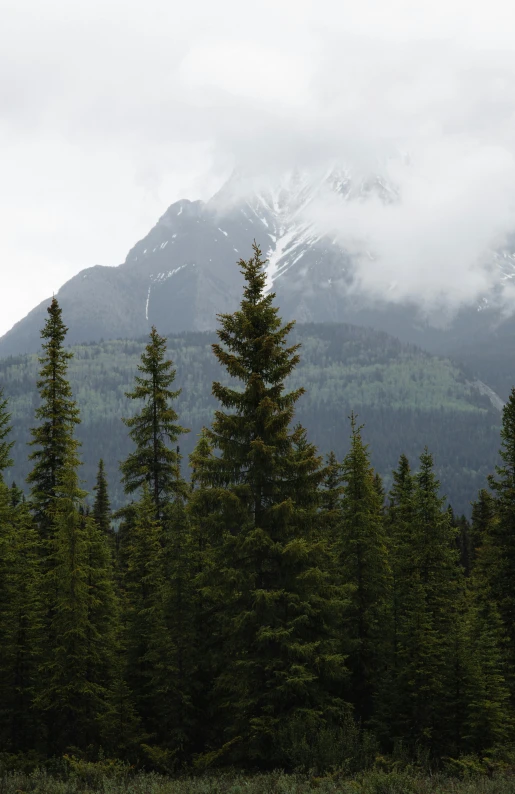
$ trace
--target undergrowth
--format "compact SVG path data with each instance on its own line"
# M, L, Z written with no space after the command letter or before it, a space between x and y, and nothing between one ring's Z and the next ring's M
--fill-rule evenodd
M0 794L310 794L314 791L318 794L515 794L515 770L508 768L495 772L480 764L471 763L449 768L447 774L424 775L414 770L394 770L374 769L352 777L346 777L338 773L326 776L297 775L280 772L261 774L250 774L234 771L173 779L154 773L137 772L132 768L117 761L87 762L71 757L66 757L29 771L9 771L0 760Z

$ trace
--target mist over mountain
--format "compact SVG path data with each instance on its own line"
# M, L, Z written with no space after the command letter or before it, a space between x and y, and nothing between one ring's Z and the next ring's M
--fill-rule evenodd
M238 170L208 202L183 200L173 203L147 235L130 250L124 263L117 267L95 266L84 270L64 284L57 294L69 328L69 343L142 337L153 324L165 334L194 330L203 331L217 327L216 314L235 310L241 293L241 280L236 261L249 256L253 239L267 257L268 286L276 293L282 316L300 322L348 322L385 331L430 350L445 353L510 335L514 324L510 317L511 286L515 271L512 240L506 239L503 248L484 250L483 265L475 267L476 276L459 297L450 274L447 287L442 272L432 273L429 255L424 265L428 273L422 282L424 301L413 288L413 276L394 281L388 262L388 243L383 267L381 240L358 240L364 217L381 216L398 219L403 212L402 186L385 173L364 177L338 165L323 171L292 170L273 180L253 177ZM45 300L0 339L0 356L37 351L47 304ZM462 278L466 279L466 263L462 261ZM476 249L481 235L477 233L474 244ZM481 237L486 246L486 228Z

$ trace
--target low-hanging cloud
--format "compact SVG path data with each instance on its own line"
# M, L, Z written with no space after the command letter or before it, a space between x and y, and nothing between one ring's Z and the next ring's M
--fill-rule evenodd
M71 6L63 0L6 0L0 31L0 211L3 220L0 250L6 298L0 318L0 333L82 267L97 263L116 265L172 201L182 197L208 199L237 164L252 174L272 178L296 166L317 171L337 161L357 175L380 174L398 187L399 200L386 206L373 198L363 202L320 202L311 208L312 217L356 254L360 287L371 295L415 300L428 310L443 300L450 308L478 299L498 278L490 252L502 247L515 227L515 51L511 35L515 12L500 0L476 8L462 0L436 0L430 6L407 0L356 0L341 7L329 0L266 0L253 6L228 0L214 4L199 0L178 6L165 0L96 0ZM505 306L515 305L505 289Z
M512 309L515 303L509 280L503 284L498 253L509 248L515 227L515 156L505 148L460 136L448 135L429 140L409 158L392 159L383 168L382 176L395 190L394 199L386 203L374 194L362 200L345 201L329 195L323 196L308 209L307 215L321 229L334 236L352 254L356 269L354 288L374 299L417 302L429 315L435 309L451 312L465 303L472 303L495 290L497 299L505 308Z

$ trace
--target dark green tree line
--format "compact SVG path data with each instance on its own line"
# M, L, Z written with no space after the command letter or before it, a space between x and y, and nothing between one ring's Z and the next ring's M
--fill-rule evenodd
M443 499L430 452L423 451L416 472L402 455L388 495L372 465L362 429L351 415L350 449L341 461L332 453L324 463L295 414L304 390L288 386L299 361L299 345L289 342L292 324L283 324L266 285L265 263L256 245L251 258L238 263L245 282L240 308L221 317L214 357L230 378L212 383L218 409L189 458L189 483L181 470L180 440L184 432L176 405L180 390L172 388L176 374L164 340L153 327L129 399L134 401L135 415L126 421L134 449L121 464L122 484L132 501L113 517L104 463L100 459L91 504L81 486L79 448L73 432L80 420L66 373L71 354L64 347L66 329L55 297L44 329L36 425L33 431L29 498L4 482L13 443L8 406L0 391L0 752L50 755L76 751L94 759L101 751L168 772L225 764L325 771L355 761L366 745L416 758L421 752L437 764L442 758L503 753L514 738L515 646L515 391L504 410L500 466L473 506L471 523L455 516Z

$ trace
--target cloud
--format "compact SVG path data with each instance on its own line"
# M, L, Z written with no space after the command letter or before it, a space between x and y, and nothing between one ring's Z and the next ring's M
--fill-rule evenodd
M329 0L266 0L253 6L233 0L191 0L183 5L160 0L91 0L73 5L60 0L8 0L3 5L0 32L0 212L2 216L0 259L5 297L0 311L0 333L77 271L94 263L118 265L135 240L143 236L170 202L182 197L208 198L237 163L256 174L277 174L298 164L315 170L337 159L359 174L382 172L400 187L401 200L388 208L372 201L362 205L318 207L319 220L357 250L357 239L364 240L375 258L360 261L360 282L372 295L395 282L394 295L413 298L427 307L441 299L443 289L450 305L474 299L494 278L486 253L514 228L515 52L511 37L515 12L505 1L495 0L476 8L463 0L436 0L431 4L402 0L353 0L341 7ZM411 167L400 166L398 152L410 152Z
M331 234L353 255L357 270L355 288L373 298L417 302L429 313L436 308L454 310L464 303L474 302L499 284L499 271L493 253L506 246L515 229L515 159L514 154L498 145L492 145L457 135L426 139L425 145L408 159L392 159L387 162L382 175L398 192L398 198L386 204L375 195L363 200L343 201L327 196L309 208L310 216L318 227ZM512 292L506 292L500 299L515 307Z

